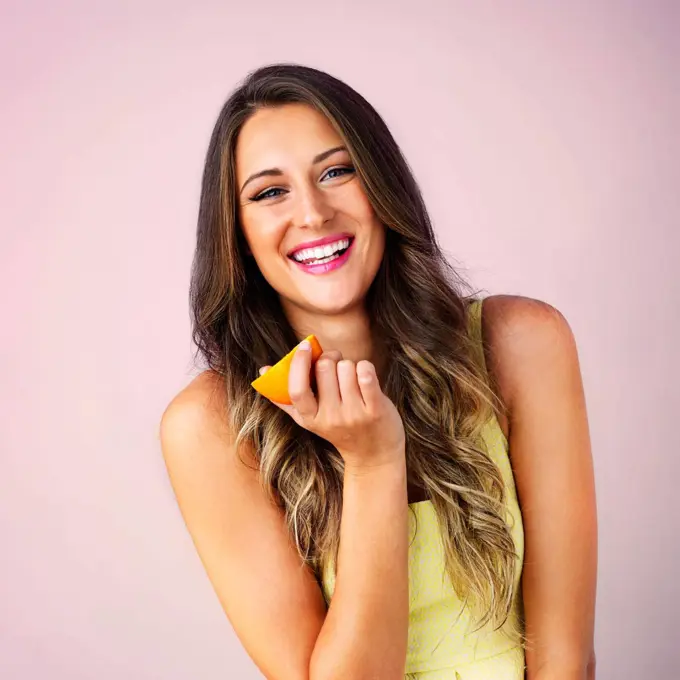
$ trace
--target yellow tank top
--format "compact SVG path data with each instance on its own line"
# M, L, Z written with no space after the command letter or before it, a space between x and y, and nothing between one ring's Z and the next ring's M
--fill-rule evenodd
M516 569L514 602L508 623L496 632L490 624L475 633L471 615L453 590L445 573L444 553L437 516L430 500L409 504L409 621L406 678L416 680L524 680L525 650L507 635L508 626L521 618L521 602L520 583L524 552L523 524L508 454L508 443L494 415L486 425L482 434L490 456L498 466L505 480L508 518L518 558ZM481 320L482 300L476 300L469 308L470 332L477 341L478 356L484 366ZM335 575L331 564L323 575L322 588L326 602L330 604L335 584Z

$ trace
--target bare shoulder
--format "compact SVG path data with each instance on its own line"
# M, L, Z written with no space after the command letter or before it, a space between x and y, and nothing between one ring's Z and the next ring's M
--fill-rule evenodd
M490 339L504 348L508 347L515 350L525 348L528 342L532 351L544 345L552 346L556 341L572 340L571 330L565 316L555 307L545 301L516 295L494 295L486 298L483 304L483 322Z
M233 446L235 438L228 425L226 400L220 376L211 371L205 371L196 377L172 399L162 415L160 426L161 449L170 478L181 505L182 488L191 480L195 483L202 483L210 478L214 480L224 479L224 485L235 482L242 474L234 464L236 458ZM230 468L236 470L228 474Z
M198 376L170 401L161 419L161 448L173 490L186 527L221 605L248 654L266 677L306 680L312 651L327 610L323 596L312 572L303 564L290 538L283 512L268 498L261 485L256 457L251 450L236 451L234 434L228 426L228 409L221 379L216 373L206 372Z
M191 436L207 427L215 429L227 437L230 437L225 424L226 404L220 376L212 371L205 371L197 376L174 397L165 409L161 419L161 437L171 438Z
M522 514L525 538L525 557L522 576L522 595L527 637L534 642L527 647L527 670L533 676L540 669L550 675L553 669L572 668L582 678L592 666L594 613L597 565L597 525L593 466L586 405L575 341L569 325L560 311L545 302L516 296L503 295L487 298L483 305L482 323L488 339L488 353L503 397L509 407L509 453Z
M172 399L162 415L160 426L161 449L173 487L182 511L186 513L187 503L193 504L193 492L198 488L219 495L219 502L224 504L234 497L245 499L247 495L256 496L248 500L261 501L257 465L253 451L246 450L235 451L235 433L229 428L228 407L221 377L213 371L205 371L196 377Z
M558 309L546 302L528 297L509 295L493 295L484 299L482 318L483 334L487 341L488 351L487 359L491 370L506 403L511 408L522 390L528 389L545 378L545 370L556 371L578 368L577 349L572 331L565 317Z

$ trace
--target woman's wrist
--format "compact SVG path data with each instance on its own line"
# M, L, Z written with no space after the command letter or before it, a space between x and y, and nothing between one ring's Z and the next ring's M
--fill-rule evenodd
M345 475L362 476L378 475L388 477L392 475L396 477L405 476L406 472L405 450L403 446L394 451L387 453L377 460L373 457L366 463L358 463L354 462L350 463L345 462L344 469Z
M407 474L405 462L396 460L378 465L366 466L352 466L345 468L343 496L347 502L356 497L370 498L382 505L389 505L394 501L400 505L402 497L406 499L408 494L407 479Z

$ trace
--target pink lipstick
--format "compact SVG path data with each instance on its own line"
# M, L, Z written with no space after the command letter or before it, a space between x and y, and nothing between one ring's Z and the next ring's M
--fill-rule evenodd
M304 258L308 261L300 261L289 255L289 259L301 270L306 273L314 275L321 275L335 270L343 266L348 260L351 254L355 240L354 237L345 238L335 236L321 240L314 241L312 246L305 244L301 247L297 247L291 253L300 253L309 254L310 258ZM324 245L334 244L343 241L347 241L349 246L339 250L320 252ZM315 247L317 249L316 254L312 252Z

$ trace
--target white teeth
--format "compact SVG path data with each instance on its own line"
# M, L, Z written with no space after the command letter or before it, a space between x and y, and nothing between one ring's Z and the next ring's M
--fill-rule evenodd
M307 262L315 260L326 260L326 258L332 257L337 251L347 249L350 243L349 239L343 239L336 242L319 247L305 249L297 252L292 256L297 262Z
M305 263L308 264L315 264L315 265L327 263L340 257L339 253L335 253L331 255L332 256L322 258L322 259L315 260Z

